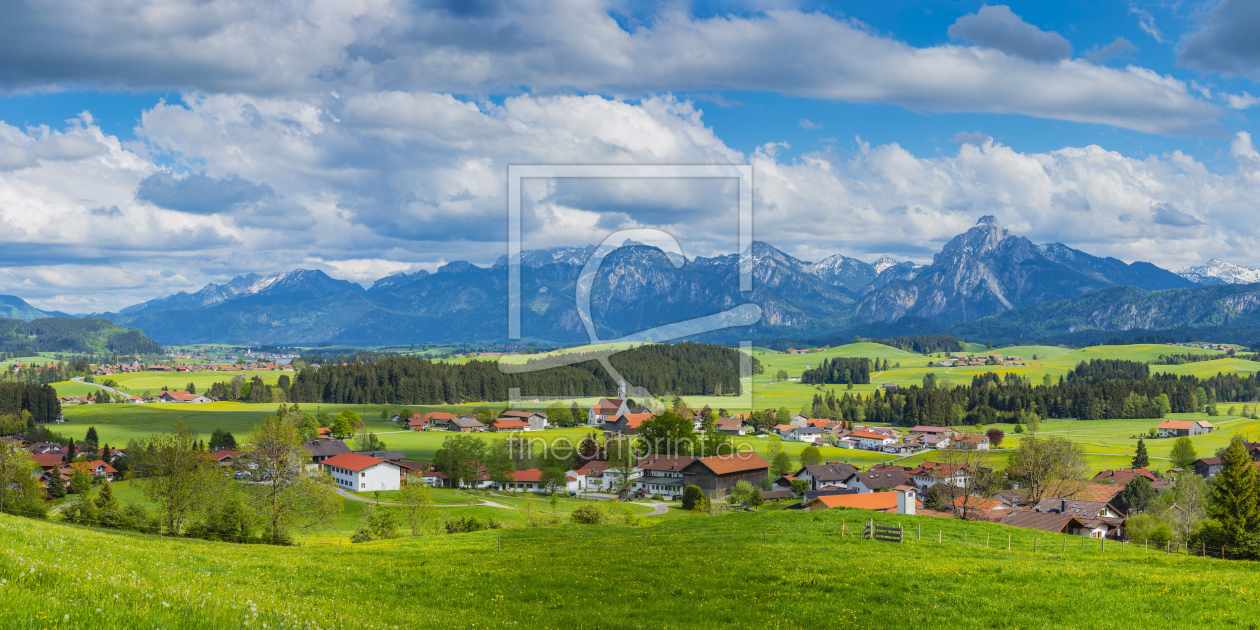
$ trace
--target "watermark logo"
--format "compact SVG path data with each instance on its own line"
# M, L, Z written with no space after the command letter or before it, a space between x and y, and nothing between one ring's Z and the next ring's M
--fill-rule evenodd
M744 303L718 313L662 325L613 339L601 339L592 316L591 294L603 260L627 242L654 242L667 254L676 268L686 265L684 252L676 237L662 229L640 228L618 231L608 235L587 260L576 282L575 305L592 347L569 353L554 353L526 362L498 361L503 373L520 373L597 360L620 387L619 395L647 399L653 397L643 387L628 383L609 361L609 357L636 343L672 341L723 329L750 326L761 320L761 308L755 304ZM751 165L510 165L508 169L508 339L521 339L521 288L522 180L532 178L733 178L739 180L736 219L739 248L739 291L752 291L752 213L753 181ZM741 391L751 409L751 341L742 341L740 367ZM510 402L520 402L522 397L518 387L509 391Z

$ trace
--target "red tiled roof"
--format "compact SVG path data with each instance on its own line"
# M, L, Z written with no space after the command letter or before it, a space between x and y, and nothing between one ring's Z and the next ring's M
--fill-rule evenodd
M233 450L222 450L213 453L213 458L218 461L221 461L226 458L236 458L240 457L241 453L237 451Z
M391 463L386 460L354 453L343 453L324 460L320 463L325 466L334 466L340 468L356 471L362 471L378 464L387 463Z
M56 466L62 463L65 458L61 453L49 453L47 454L32 454L31 456L42 468L48 468Z
M1207 427L1212 427L1211 423L1204 421L1189 421L1165 420L1156 428L1163 429L1187 430L1198 424Z
M493 426L500 429L507 428L526 428L531 425L526 421L514 418L499 418L492 422Z
M653 418L653 414L649 413L643 414L625 414L606 420L614 422L621 418L626 418L626 427L637 429L641 426L642 423Z
M510 476L513 481L518 482L527 482L538 483L542 481L543 470L535 469L527 469L529 470L513 471Z
M873 492L869 493L838 495L825 495L817 497L809 502L808 505L829 508L844 507L877 510L897 509L898 492ZM921 506L920 502L916 500L916 506Z
M848 437L862 439L871 439L880 440L889 439L889 436L871 432L866 432L858 431L850 434Z

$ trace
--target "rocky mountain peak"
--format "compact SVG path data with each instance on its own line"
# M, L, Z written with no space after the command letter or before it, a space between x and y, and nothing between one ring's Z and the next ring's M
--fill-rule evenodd
M1213 257L1202 266L1188 266L1173 270L1176 274L1197 284L1247 284L1260 282L1260 269L1235 264Z

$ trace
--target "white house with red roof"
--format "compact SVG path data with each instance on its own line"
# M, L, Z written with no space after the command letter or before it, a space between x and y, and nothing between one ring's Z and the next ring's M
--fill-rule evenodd
M197 404L211 402L211 399L198 394L192 394L186 391L162 391L155 399L156 402L160 402L167 403L171 402L180 403L192 403Z
M592 406L588 415L588 424L600 424L609 418L612 417L630 413L627 403L624 399L618 399L612 400L605 398L601 398L596 404Z
M401 469L395 462L351 452L339 454L323 460L320 464L327 473L331 475L340 488L352 491L399 490Z

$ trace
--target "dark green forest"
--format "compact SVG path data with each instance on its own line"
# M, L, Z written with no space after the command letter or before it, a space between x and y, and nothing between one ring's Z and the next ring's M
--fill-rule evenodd
M456 404L467 402L507 400L509 388L519 388L522 396L550 396L581 397L617 395L617 385L596 360L588 360L572 365L546 368L538 371L504 374L494 361L472 361L462 364L439 362L413 357L390 356L374 361L303 368L288 387L287 397L289 401L340 404ZM638 347L612 355L609 361L631 385L645 387L656 396L741 394L738 374L741 356L738 350L722 346L686 342L677 344L655 344ZM762 371L762 365L754 358L750 358L754 372ZM537 359L535 365L545 364L546 359Z
M825 359L818 367L807 369L802 373L801 382L807 384L870 384L871 360L867 358L856 358L836 357Z
M60 402L53 387L46 385L34 385L22 383L5 382L0 384L0 415L19 415L24 410L29 412L34 418L36 422L44 423L58 420L61 414Z
M0 351L22 355L33 355L40 352L63 352L103 356L112 355L136 356L162 354L162 348L138 329L126 329L104 319L42 318L28 322L12 319L0 319Z
M1148 365L1136 361L1095 359L1081 364L1058 382L1034 382L1014 374L987 373L975 376L970 384L951 388L939 386L931 379L925 384L864 397L847 393L837 397L834 392L815 395L812 412L814 417L860 422L885 422L904 426L927 425L938 426L988 424L1000 420L1020 422L1031 413L1043 418L1108 419L1158 419L1169 413L1194 412L1213 407L1218 402L1248 402L1260 399L1260 379L1254 374L1221 374L1205 379L1187 375L1151 374Z

